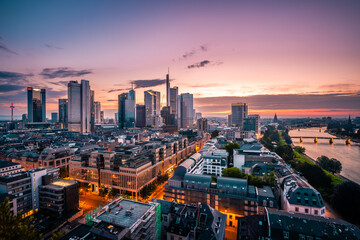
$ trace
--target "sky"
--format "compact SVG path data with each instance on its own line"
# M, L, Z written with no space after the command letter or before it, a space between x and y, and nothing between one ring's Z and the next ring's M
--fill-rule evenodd
M79 1L24 1L0 0L0 115L9 115L11 102L15 104L14 115L26 114L26 87L47 88L47 117L58 110L58 98L67 98L67 81L89 79L91 87L95 92L95 100L100 101L106 117L113 118L117 108L117 95L130 89L134 84L137 104L143 103L144 90L152 89L162 92L162 102L165 103L165 76L169 69L172 86L178 86L180 93L194 93L194 108L205 116L225 116L230 113L230 105L234 102L248 102L250 113L268 117L277 113L278 117L329 116L339 117L360 115L360 0L330 0L299 1L294 0L212 1L97 1L90 0Z

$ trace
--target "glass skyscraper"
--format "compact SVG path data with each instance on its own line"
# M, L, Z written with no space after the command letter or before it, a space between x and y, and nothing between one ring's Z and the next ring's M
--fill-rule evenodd
M131 90L127 93L123 93L119 95L118 96L118 124L120 128L125 128L134 127L135 125L135 90Z
M46 122L46 90L44 89L35 89L31 87L27 87L28 107L28 121L31 122Z
M59 119L59 123L61 123L65 126L67 125L68 119L68 99L59 99L59 115L58 113Z
M193 106L193 95L188 93L184 93L180 95L179 94L178 100L179 102L178 107L179 105L178 112L178 117L180 120L180 128L193 128L194 111Z
M232 125L234 125L243 129L244 120L248 115L248 107L247 103L234 103L231 105L232 115Z
M155 91L151 90L148 90L144 92L144 97L146 112L146 126L149 126L158 127L161 125L160 108L160 92Z

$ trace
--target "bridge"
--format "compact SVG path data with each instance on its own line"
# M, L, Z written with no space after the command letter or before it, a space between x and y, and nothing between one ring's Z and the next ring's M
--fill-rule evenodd
M318 141L318 139L329 139L329 144L333 144L334 143L334 139L341 139L345 140L345 144L348 145L349 145L351 141L349 140L351 139L346 139L335 137L309 137L311 136L307 137L303 137L299 136L301 137L290 137L293 138L298 138L300 139L300 143L304 142L303 141L303 139L314 139L314 143L317 143Z

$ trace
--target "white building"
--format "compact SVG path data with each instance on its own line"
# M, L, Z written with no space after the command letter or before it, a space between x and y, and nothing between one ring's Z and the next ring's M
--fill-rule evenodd
M19 172L24 171L26 170L20 165L22 164L17 163L9 162L11 161L0 160L0 176L3 176Z
M225 151L227 150L222 150L216 149L216 150L208 152L204 152L203 155L204 160L203 161L203 174L211 175L222 176L222 170L227 167L228 155L229 154Z

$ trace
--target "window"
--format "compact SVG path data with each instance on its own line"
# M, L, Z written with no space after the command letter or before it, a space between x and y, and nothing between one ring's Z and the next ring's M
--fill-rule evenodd
M295 207L295 211L298 212L299 212L299 208L297 207Z
M305 240L305 235L299 234L299 240Z
M305 213L309 213L309 209L305 208Z
M284 239L289 239L289 232L285 231L283 231L283 235Z
M318 210L314 210L314 214L317 215L318 215Z

